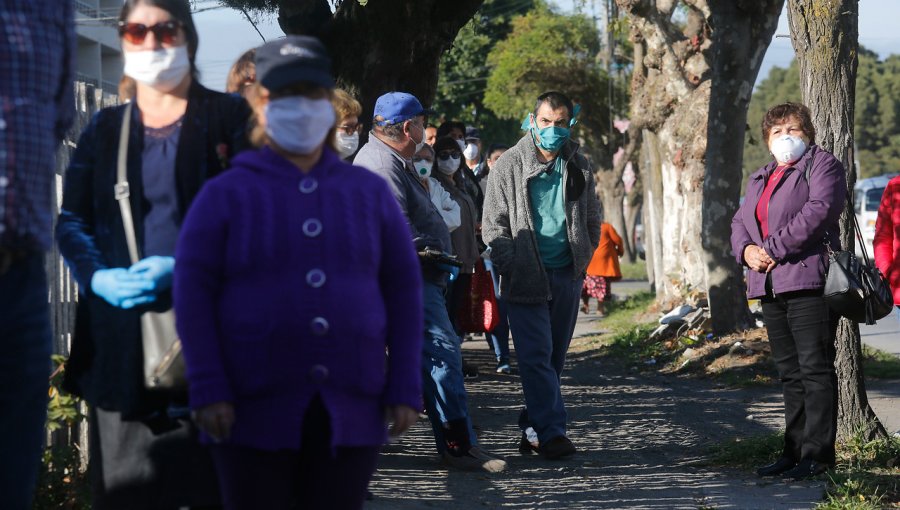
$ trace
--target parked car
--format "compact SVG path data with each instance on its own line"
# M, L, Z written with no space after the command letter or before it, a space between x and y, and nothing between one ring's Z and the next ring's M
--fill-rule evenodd
M857 180L854 190L854 209L868 256L871 260L873 256L873 241L878 210L884 190L890 180L899 174L895 173ZM857 241L855 251L858 257L862 257L862 250Z

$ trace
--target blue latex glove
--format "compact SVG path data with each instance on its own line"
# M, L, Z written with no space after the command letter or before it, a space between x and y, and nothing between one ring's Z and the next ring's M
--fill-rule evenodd
M452 282L456 280L459 274L460 268L453 265L447 264L437 264L436 266L440 269L448 273L448 281Z
M91 289L93 293L101 297L113 306L126 309L141 304L153 302L156 298L152 290L152 283L139 275L132 274L126 268L98 269L93 275L91 281Z
M175 261L174 257L158 256L150 256L139 261L129 268L128 272L134 275L140 276L151 283L151 290L155 292L161 292L170 289L172 284Z

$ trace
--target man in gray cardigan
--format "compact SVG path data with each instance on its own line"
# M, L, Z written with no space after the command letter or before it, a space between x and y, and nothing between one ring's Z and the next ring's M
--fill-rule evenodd
M450 321L445 300L447 272L442 268L423 261L423 286L425 310L423 368L424 403L433 428L438 452L450 466L467 470L502 471L507 466L505 461L479 448L469 415L463 378L460 340ZM452 249L449 231L412 165L411 159L425 143L425 110L414 95L402 92L390 92L378 98L374 111L373 128L368 141L355 156L354 163L382 176L389 184L408 221L415 246L420 252L426 248L449 253ZM388 303L388 306L404 306L404 303Z
M590 163L578 152L579 146L569 139L577 110L566 96L558 92L548 92L539 96L535 108L522 125L527 132L516 145L501 156L490 172L482 224L483 241L491 247L491 259L500 276L500 292L507 305L508 319L515 347L526 403L518 421L523 433L519 450L524 453L537 451L550 460L575 454L575 447L566 436L566 414L559 386L567 350L574 330L584 275L600 237L601 209L595 191Z

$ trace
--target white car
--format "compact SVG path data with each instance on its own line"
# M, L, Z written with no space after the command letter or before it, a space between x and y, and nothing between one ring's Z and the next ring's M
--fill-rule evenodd
M887 174L875 177L857 180L854 189L854 209L868 256L872 261L874 257L873 244L878 210L884 190L890 180L899 174ZM862 258L862 250L857 241L855 251L857 256Z

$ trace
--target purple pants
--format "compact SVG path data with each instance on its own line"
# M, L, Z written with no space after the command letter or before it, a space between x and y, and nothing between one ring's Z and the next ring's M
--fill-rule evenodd
M313 509L356 510L363 508L368 483L375 470L380 447L337 447L333 456L330 446L330 419L322 402L317 398L311 403L304 420L301 450L270 451L235 445L224 444L211 446L213 461L217 472L225 510L264 509L278 510Z

